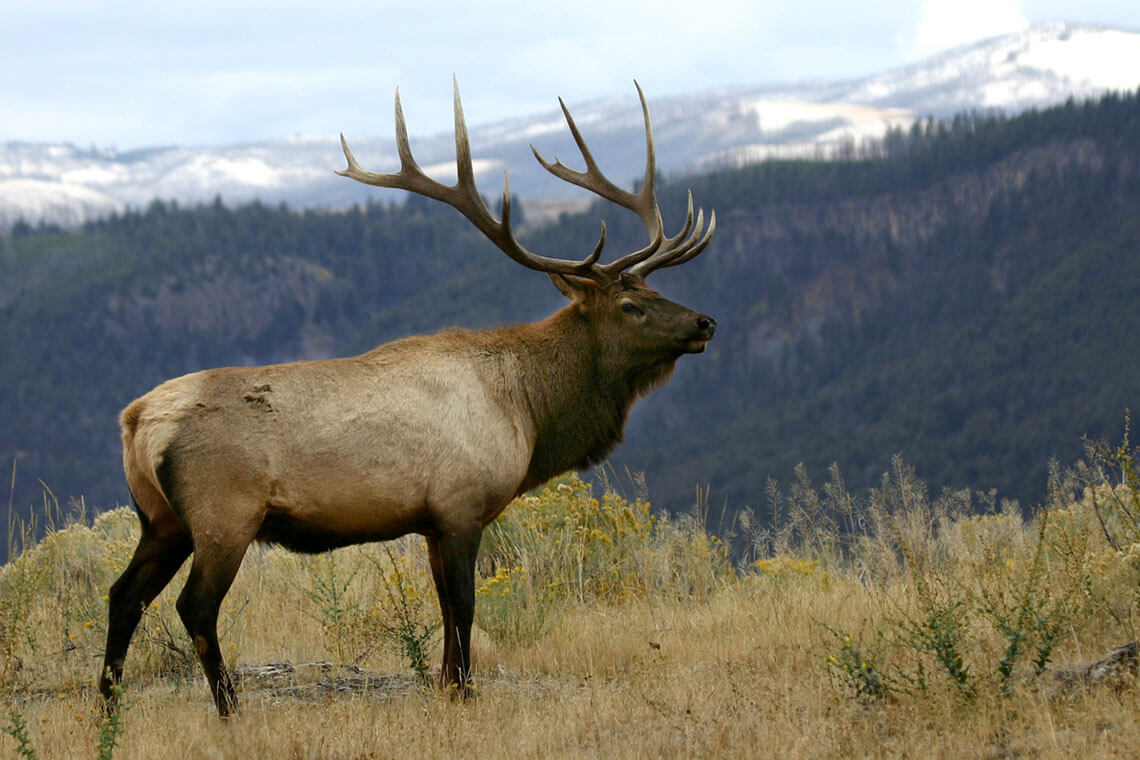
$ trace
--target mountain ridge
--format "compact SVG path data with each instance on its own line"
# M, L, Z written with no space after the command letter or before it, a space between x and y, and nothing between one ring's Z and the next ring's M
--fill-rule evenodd
M724 88L650 100L661 172L674 175L772 158L835 156L927 116L943 119L965 111L998 109L1011 113L1140 86L1140 55L1140 31L1074 24L1049 24L963 46L888 72L849 80ZM0 233L19 221L71 226L161 199L186 204L209 202L219 195L228 203L284 202L295 208L339 208L366 201L374 192L333 175L343 162L335 135L202 147L166 146L125 151L23 142L0 143ZM532 211L549 199L582 201L576 190L551 180L533 160L529 149L532 142L546 155L577 156L558 110L544 112L471 127L471 139L481 183L494 192L505 168L510 172L512 189ZM609 97L573 105L573 111L599 161L615 179L628 181L640 176L640 152L629 148L642 142L640 113L633 96ZM453 171L453 135L414 135L412 144L423 165L439 177ZM362 164L381 170L396 165L393 139L361 135L362 125L344 125ZM386 125L363 125L382 131Z

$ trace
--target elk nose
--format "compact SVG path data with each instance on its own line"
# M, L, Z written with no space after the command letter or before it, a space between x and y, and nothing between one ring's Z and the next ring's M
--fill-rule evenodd
M717 324L715 319L706 315L699 315L697 321L698 328L705 339L711 339L715 333L716 325Z

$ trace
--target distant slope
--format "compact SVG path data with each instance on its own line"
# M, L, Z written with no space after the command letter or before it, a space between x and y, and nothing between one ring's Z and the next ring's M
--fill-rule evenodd
M1055 23L958 48L913 65L856 80L744 88L657 99L650 91L660 168L668 176L777 157L839 155L896 127L907 127L916 118L945 118L977 109L1000 109L1011 114L1116 90L1133 91L1140 85L1140 32ZM284 201L297 208L338 208L373 197L369 190L332 174L343 163L336 135L210 147L169 146L128 152L26 143L0 144L0 232L20 219L69 225L119 210L125 205L140 209L155 198L186 203L209 202L219 195L228 203ZM471 137L484 185L498 186L504 169L509 169L513 191L528 203L553 198L581 198L573 188L550 179L534 161L529 146L533 143L547 155L576 156L551 92L551 111L482 126L473 112ZM641 175L641 124L640 114L632 88L628 96L571 104L596 156L612 176L630 181ZM376 123L342 125L364 165L380 170L396 166L390 116ZM414 138L416 154L428 169L444 175L455 170L452 134ZM34 194L16 182L37 182Z
M1053 23L955 48L915 64L854 81L827 86L821 94L828 99L887 108L905 108L918 115L947 118L966 110L999 110L1011 115L1033 108L1042 108L1064 102L1069 96L1081 100L1111 91L1134 91L1140 83L1140 34L1135 30Z

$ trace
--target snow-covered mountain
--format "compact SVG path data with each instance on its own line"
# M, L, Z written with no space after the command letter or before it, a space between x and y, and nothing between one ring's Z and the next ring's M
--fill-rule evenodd
M778 156L829 155L842 148L882 136L891 126L907 127L915 118L948 117L964 111L998 109L1008 113L1140 87L1140 32L1054 23L964 46L912 65L861 79L702 92L669 98L650 98L660 169L667 175ZM255 199L301 207L339 207L364 200L376 191L332 174L344 164L335 135L324 138L292 139L218 147L162 147L130 152L78 148L72 145L17 143L0 144L0 231L20 219L69 225L161 198L191 204L219 197L234 203ZM512 191L537 210L541 199L583 199L583 192L551 178L534 162L529 146L533 143L546 156L578 157L558 110L470 128L480 185L486 194L497 193L504 168L510 169ZM629 97L605 99L573 106L574 114L600 164L615 180L634 180L643 170L641 113L632 92ZM441 177L454 172L452 134L412 139L415 154L425 168ZM348 136L360 163L379 172L397 168L393 139Z

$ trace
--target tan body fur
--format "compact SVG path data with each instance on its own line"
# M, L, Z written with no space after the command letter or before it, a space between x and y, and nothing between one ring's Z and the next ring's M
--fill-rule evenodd
M325 547L392 538L411 532L438 532L456 520L486 526L512 498L558 473L593 460L590 448L615 444L595 422L613 414L618 432L632 398L616 400L617 409L586 410L571 379L580 376L573 365L591 358L586 350L559 351L558 337L546 333L571 318L572 307L542 323L482 332L456 331L395 341L358 357L257 367L232 367L201 371L170 380L130 404L122 414L125 472L139 508L151 521L169 521L172 507L163 492L165 478L173 487L188 488L192 472L211 472L191 503L204 513L176 515L186 525L208 520L233 526L236 521L259 531L266 518L327 538ZM545 444L541 461L532 463L538 431L574 427L584 449L559 448L565 437ZM271 531L254 536L274 541Z
M466 512L460 519L486 524L516 493L524 478L534 438L533 424L524 419L517 388L497 387L485 381L490 369L514 357L475 352L440 335L442 340L415 338L392 344L356 358L258 367L208 370L170 380L131 404L123 413L124 465L141 511L155 519L172 508L166 498L144 499L138 492L162 494L165 482L172 488L189 489L195 471L212 473L186 507L211 513L177 515L187 525L209 520L232 527L235 520L258 532L267 518L326 535L328 546L397 537L413 528L429 531L456 517L448 502L461 498Z

